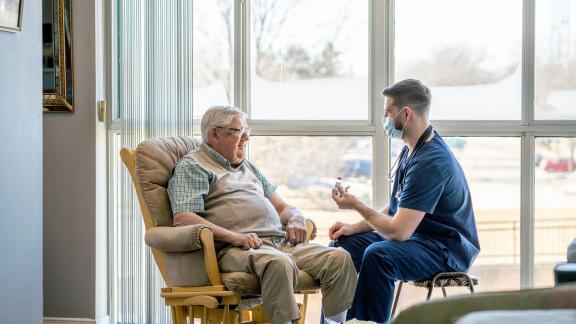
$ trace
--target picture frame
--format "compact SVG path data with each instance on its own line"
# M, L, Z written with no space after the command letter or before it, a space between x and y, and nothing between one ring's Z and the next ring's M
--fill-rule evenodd
M43 11L42 18L43 40L43 54L42 58L43 78L43 108L44 112L74 112L73 67L72 32L72 0L42 0Z
M0 0L0 30L3 31L14 32L18 32L21 30L23 13L24 0Z

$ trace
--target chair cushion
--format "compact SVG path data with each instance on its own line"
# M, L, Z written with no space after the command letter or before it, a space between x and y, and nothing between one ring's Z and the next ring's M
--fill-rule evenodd
M467 286L469 285L467 277L461 274L454 274L446 273L441 278L436 280L435 287L463 286ZM416 281L409 282L413 285L417 287L424 287L428 288L432 285L432 278L428 280ZM471 275L469 275L472 281L473 286L478 284L478 277Z
M136 150L136 171L140 184L144 200L152 216L153 220L155 226L173 226L173 216L169 200L166 189L174 166L181 158L200 144L195 138L186 136L177 136L175 137L165 137L146 140L139 144Z
M243 295L259 295L261 292L260 284L257 276L249 273L239 272L233 272L231 273L221 273L222 282L226 287L229 290L241 293ZM300 270L298 274L298 283L295 291L298 292L308 290L315 290L320 288L319 283L314 280L308 273Z
M169 285L174 286L186 287L191 286L203 286L210 285L210 281L205 270L205 262L202 250L191 252L163 252L162 260L165 266L165 270L168 277L171 282Z

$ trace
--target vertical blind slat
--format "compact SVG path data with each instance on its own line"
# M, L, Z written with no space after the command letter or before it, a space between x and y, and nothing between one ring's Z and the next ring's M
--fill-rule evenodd
M135 148L145 138L193 134L192 77L192 1L170 0L118 0L118 56L119 60L118 77L118 101L122 125L119 144L123 147ZM117 323L170 323L169 309L165 307L159 295L161 287L165 286L150 251L143 242L144 225L129 174L117 162L118 176L119 201L118 208L111 214L116 240L113 245L114 271L117 275L113 285L114 317Z

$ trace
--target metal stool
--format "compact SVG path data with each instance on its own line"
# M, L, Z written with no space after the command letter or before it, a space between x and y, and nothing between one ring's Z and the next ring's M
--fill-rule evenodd
M474 286L478 284L478 277L462 272L442 272L435 275L432 279L417 281L413 281L407 282L414 286L419 287L428 288L428 292L426 301L430 300L432 293L434 287L442 287L443 297L447 297L445 287L459 287L468 286L471 294L474 294ZM404 282L400 281L393 305L391 316L393 318L396 310L399 298L403 283Z

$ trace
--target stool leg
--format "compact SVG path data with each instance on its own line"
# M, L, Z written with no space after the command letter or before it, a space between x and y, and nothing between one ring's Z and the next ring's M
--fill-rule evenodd
M446 297L447 297L447 293L446 292L445 287L442 287L443 296Z
M471 294L475 293L474 292L473 282L471 278L468 274L465 274L466 278L467 278L469 287Z
M429 301L431 298L432 292L436 282L436 277L432 279L430 286L428 290L427 297L426 301Z
M431 298L433 287L434 286L430 286L428 289L428 291L426 301L429 301Z
M391 316L390 318L393 318L395 314L396 311L399 298L403 283L401 280L399 283L397 292L394 301Z

